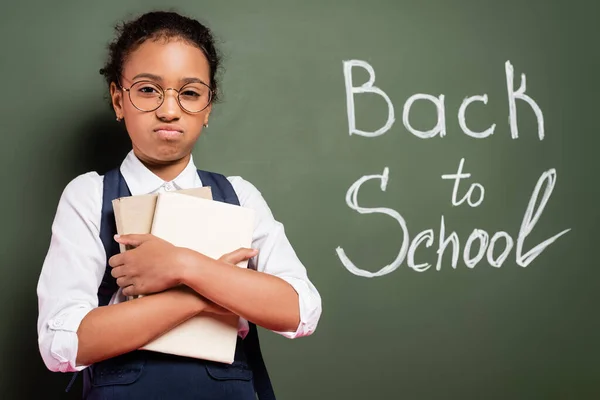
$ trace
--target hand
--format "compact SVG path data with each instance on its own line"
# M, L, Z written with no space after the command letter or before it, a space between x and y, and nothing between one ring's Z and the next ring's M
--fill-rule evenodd
M241 248L229 253L225 254L218 259L232 266L236 266L240 262L248 260L258 254L258 250L245 248ZM206 308L202 311L204 312L222 315L235 315L234 313L227 309L215 303L210 300L203 297L203 298L206 303Z
M231 265L236 265L239 263L250 259L258 254L258 249L240 248L232 252L225 254L219 258L219 260Z
M184 254L185 249L179 248L166 241L149 234L135 235L136 234L115 236L117 242L134 248L123 253L117 254L109 259L109 264L112 268L111 275L116 278L118 286L122 288L124 296L131 296L144 295L163 291L180 284L183 267Z
M234 313L227 309L205 298L202 299L205 301L206 305L202 312L210 313L220 315L234 315Z

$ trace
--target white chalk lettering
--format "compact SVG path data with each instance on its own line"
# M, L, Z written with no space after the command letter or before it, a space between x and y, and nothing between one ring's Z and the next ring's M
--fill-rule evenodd
M408 253L407 261L408 267L418 272L423 272L427 270L432 266L428 263L415 264L414 255L415 251L423 240L428 239L425 243L426 247L428 248L432 246L434 239L434 233L432 229L428 229L419 233L413 240L410 245Z
M551 244L571 229L566 229L552 237L537 245L523 255L523 245L526 238L531 232L539 220L552 193L556 182L556 173L555 169L550 169L541 175L535 187L523 218L517 241L516 258L517 264L523 267L527 266ZM541 189L545 182L546 186L539 205L534 215L534 209Z
M458 236L456 232L452 232L448 238L445 238L445 231L444 216L442 215L441 219L439 239L439 246L437 251L438 257L436 268L439 272L440 269L441 271L443 254L449 243L452 243L453 246L452 251L452 268L456 269L460 250L459 240Z
M482 260L486 253L486 249L488 245L489 237L488 233L485 230L475 229L468 238L464 248L463 258L465 265L469 268L473 268ZM471 250L472 245L475 240L479 240L480 246L478 251L475 257L470 258Z
M381 180L381 190L385 192L389 176L389 168L385 167L382 175L372 175L364 176L355 182L348 190L346 196L346 203L352 209L362 214L381 213L386 214L395 219L401 227L403 236L400 250L395 260L390 264L373 273L359 268L348 258L343 248L337 247L336 251L339 258L345 267L352 273L356 275L369 278L382 276L390 273L397 269L402 263L406 255L409 241L410 241L409 234L405 221L399 213L392 209L380 207L376 208L367 208L359 206L357 198L361 185L366 182L373 179L377 179Z
M454 183L452 195L452 205L457 206L461 204L466 200L471 207L477 207L483 202L485 194L485 190L482 184L476 183L471 184L467 193L461 200L457 200L459 184L461 179L471 178L471 173L462 173L465 159L463 157L460 161L457 173L455 174L445 174L440 177L445 180L450 180L454 179ZM479 189L479 198L475 201L472 200L473 193L475 189Z
M469 129L466 124L466 115L465 117L467 107L474 101L480 101L487 105L488 99L487 93L482 96L474 96L466 98L460 106L458 116L459 124L464 133L472 137L477 138L485 138L493 134L496 126L496 124L492 124L492 126L482 132L476 132Z
M444 137L446 134L446 126L444 102L444 95L442 94L437 98L427 94L414 94L405 103L403 111L403 123L407 130L416 136L423 139L427 139L437 136ZM428 131L420 131L416 129L410 124L409 119L410 110L413 104L416 100L427 100L432 102L436 106L437 114L437 123L435 127Z
M495 233L490 242L487 253L487 260L490 265L494 267L500 268L508 256L514 244L512 237L507 233L503 231L500 231ZM506 240L506 244L505 248L501 254L495 260L493 257L494 250L496 241L501 238L503 238Z
M509 61L506 61L505 66L508 96L509 108L509 116L511 135L513 139L518 138L517 110L516 107L516 99L524 100L531 106L536 116L538 124L538 132L539 140L544 140L544 120L542 112L540 108L532 98L525 94L526 86L526 78L525 74L521 74L521 83L518 90L514 91L514 71L513 67Z
M394 109L392 102L386 93L374 85L375 81L375 73L373 67L365 61L358 60L343 61L343 67L346 93L349 134L352 135L354 134L367 137L376 137L381 135L388 131L392 126L395 120ZM384 98L388 107L388 117L384 126L373 132L364 131L356 128L354 96L363 93L372 93L377 94ZM369 80L365 83L358 87L353 87L352 67L360 67L365 69L369 74Z
M382 207L360 207L357 197L362 184L370 180L381 180L381 190L385 192L389 178L389 168L385 167L382 175L365 175L352 184L346 194L346 202L349 207L361 214L379 213L389 215L400 225L402 238L398 235L399 253L391 263L373 272L357 267L349 258L343 248L336 247L336 254L346 269L357 276L372 278L389 274L399 268L406 258L408 268L416 272L434 270L441 271L444 258L448 260L451 268L455 270L461 257L467 269L473 269L485 259L492 268L501 268L514 251L516 265L527 267L546 249L571 229L566 229L525 250L525 242L538 224L556 185L557 171L553 168L543 172L536 183L524 213L517 237L515 229L512 236L505 231L489 232L479 228L472 230L462 249L458 233L446 228L444 214L440 220L439 235L432 229L424 229L411 240L405 219L394 209ZM376 137L385 134L395 122L394 107L389 96L375 84L375 70L367 61L355 60L343 61L343 66L349 134L367 137ZM421 139L442 138L447 134L447 125L444 93L436 96L429 94L418 93L412 95L405 101L402 112L403 124L407 131ZM504 66L509 110L508 126L512 140L519 138L517 100L527 103L536 117L538 138L541 142L545 137L543 113L537 102L528 95L525 74L520 74L520 80L515 87L514 69L510 61L506 61ZM372 131L361 130L356 127L355 98L359 94L375 94L381 96L387 104L388 114L385 124L379 129ZM461 158L456 173L441 175L442 180L453 180L451 203L453 207L467 203L471 208L479 207L485 199L485 189L482 183L470 181L467 191L461 187L461 181L471 179L471 173L465 172L465 158ZM497 125L493 123L485 130L477 131L467 124L467 109L476 102L488 105L488 94L484 94L465 97L458 110L458 123L464 134L476 139L484 139L494 135ZM437 121L431 129L425 130L433 123L420 126L413 120L414 125L410 122L411 112L416 101L426 101L435 105ZM367 82L354 87L353 67L363 68L368 74ZM412 163L411 167L418 171L423 164ZM430 260L424 260L425 254L429 254L436 250L436 255L429 256ZM423 251L419 258L415 255L419 249ZM501 190L507 190L505 184ZM429 161L422 157L423 162Z

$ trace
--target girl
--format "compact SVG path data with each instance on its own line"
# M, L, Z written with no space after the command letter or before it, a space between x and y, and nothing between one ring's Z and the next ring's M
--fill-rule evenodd
M118 27L118 36L109 48L109 58L101 72L106 79L116 119L124 122L133 147L119 168L103 176L91 172L79 176L67 185L60 199L52 228L51 243L41 271L37 290L39 301L38 333L41 356L49 370L64 372L84 370L84 399L243 399L274 398L260 355L254 323L291 339L314 333L321 313L321 299L285 235L283 226L275 220L258 190L242 177L225 178L217 174L198 174L192 155L192 149L203 129L207 127L213 103L219 94L216 76L220 62L210 30L197 21L171 12L151 12ZM252 249L240 249L217 260L171 244L151 235L132 235L114 236L114 217L109 213L111 200L123 194L139 195L210 185L216 198L254 209L257 214ZM191 317L203 313L232 313L241 316L235 362L230 365L136 350ZM243 260L250 260L253 268L243 269L232 266ZM124 253L118 254L118 242L132 247ZM147 295L127 302L126 296Z

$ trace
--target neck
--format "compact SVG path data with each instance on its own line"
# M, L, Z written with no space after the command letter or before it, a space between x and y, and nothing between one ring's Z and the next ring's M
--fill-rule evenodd
M180 159L173 160L167 161L161 161L151 160L144 157L140 155L136 154L137 158L152 172L156 175L163 180L168 182L173 180L185 169L189 162L191 155L189 154Z

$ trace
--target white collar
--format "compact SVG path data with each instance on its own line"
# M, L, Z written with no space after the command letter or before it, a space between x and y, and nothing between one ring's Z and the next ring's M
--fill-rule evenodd
M132 149L126 157L120 166L120 170L132 195L136 195L147 194L156 192L164 185L168 183L156 175L151 171L137 158ZM187 165L181 173L171 182L177 190L193 188L198 178L197 170L191 154L190 159Z

